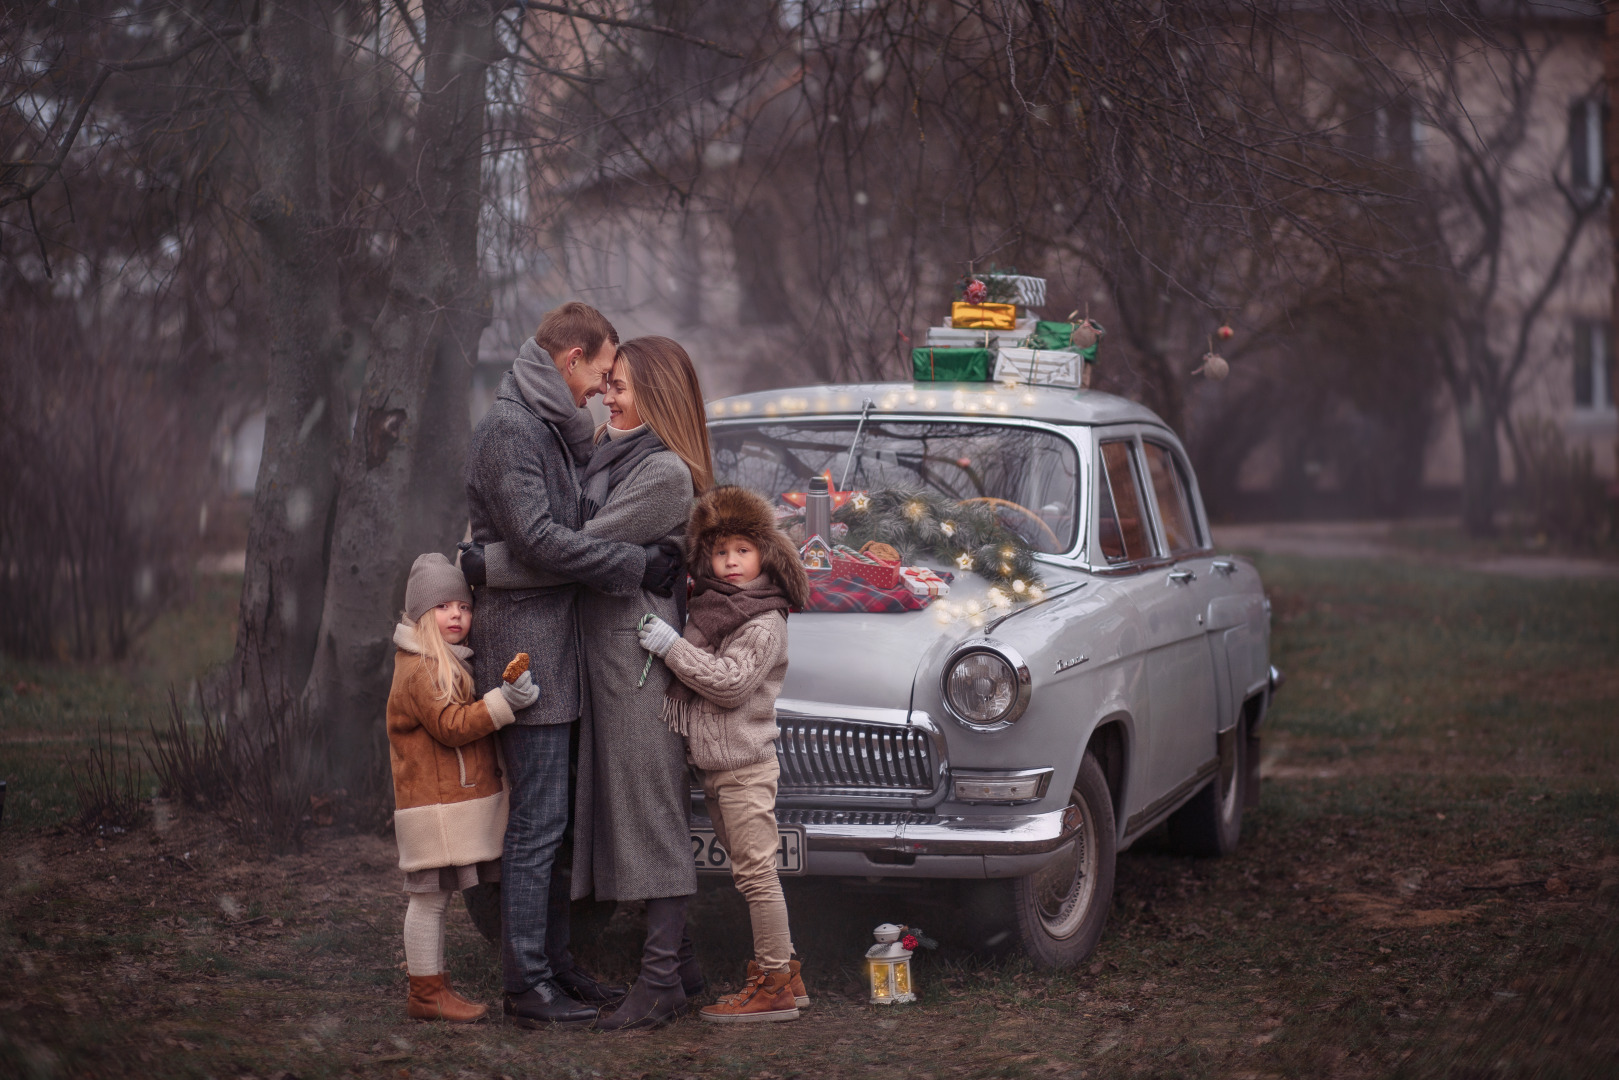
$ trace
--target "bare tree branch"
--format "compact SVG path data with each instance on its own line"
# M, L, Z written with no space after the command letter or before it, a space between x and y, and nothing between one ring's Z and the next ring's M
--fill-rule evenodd
M240 32L240 27L222 29L215 34L206 35L164 56L141 60L103 63L100 70L81 99L53 159L43 164L26 158L0 163L0 167L8 170L34 168L43 169L39 179L9 195L0 196L0 209L18 202L32 199L64 166L89 111L108 79L115 74L160 68L178 61L221 35Z
M536 0L513 0L513 6L523 9L546 12L605 26L635 30L659 35L710 50L728 58L741 60L746 58L743 54L727 48L716 42L687 34L672 28L637 20L596 14L563 5L540 2Z

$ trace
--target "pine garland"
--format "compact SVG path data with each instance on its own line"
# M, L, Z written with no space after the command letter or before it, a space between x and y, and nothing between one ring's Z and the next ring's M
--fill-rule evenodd
M833 521L848 525L846 544L857 549L870 540L893 546L907 565L921 557L964 571L971 571L995 585L1005 587L1018 595L1041 584L1036 562L1025 540L1002 524L993 504L955 501L934 492L919 490L883 489L852 499L833 514Z

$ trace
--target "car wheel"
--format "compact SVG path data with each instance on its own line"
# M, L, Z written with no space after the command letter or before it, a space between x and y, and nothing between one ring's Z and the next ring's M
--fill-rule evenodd
M1111 798L1104 773L1093 755L1086 753L1070 797L1070 811L1078 813L1079 827L1076 837L1039 872L1013 882L1013 901L1019 940L1035 963L1049 967L1071 967L1083 961L1094 949L1103 931L1113 895L1116 849L1116 832Z
M1174 846L1185 854L1202 857L1230 855L1238 846L1245 798L1248 746L1244 724L1240 722L1219 738L1219 768L1215 777L1187 803L1169 818L1170 837Z

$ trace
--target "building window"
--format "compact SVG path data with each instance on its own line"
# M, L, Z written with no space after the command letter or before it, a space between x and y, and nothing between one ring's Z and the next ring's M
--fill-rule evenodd
M1574 102L1570 108L1569 138L1572 184L1576 189L1589 192L1600 190L1607 186L1605 155L1605 123L1607 108L1600 99L1584 98Z
M1610 411L1614 410L1613 363L1613 339L1611 323L1603 321L1581 321L1575 323L1574 342L1574 405L1579 410Z

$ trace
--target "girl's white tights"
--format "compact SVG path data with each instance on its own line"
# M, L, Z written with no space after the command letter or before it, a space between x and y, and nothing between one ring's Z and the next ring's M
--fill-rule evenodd
M447 905L451 895L450 891L441 890L428 893L413 892L408 894L408 905L404 920L404 941L407 969L409 976L431 976L444 972L444 941Z

